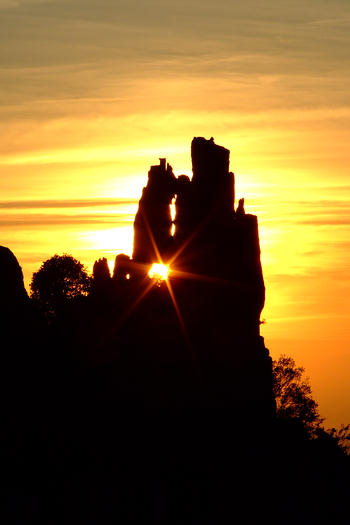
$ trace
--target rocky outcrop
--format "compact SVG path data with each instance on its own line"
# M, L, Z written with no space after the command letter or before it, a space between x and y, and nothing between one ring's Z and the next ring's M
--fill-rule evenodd
M102 258L95 261L93 268L93 277L92 281L91 290L93 294L103 294L107 293L110 288L111 278L108 262L106 258Z
M243 198L235 208L234 176L229 167L229 150L201 137L194 137L191 148L193 175L192 179L184 175L175 176L170 165L162 157L159 164L150 168L147 185L143 190L134 224L134 243L132 260L123 255L117 256L113 279L113 295L119 298L119 320L115 329L121 353L118 384L129 382L131 374L137 395L144 403L169 405L173 403L188 406L193 402L203 406L230 407L241 413L272 414L274 404L272 390L272 362L259 331L261 311L264 305L265 290L260 258L260 248L257 217L245 212ZM153 287L148 274L151 264L163 262L170 266L170 275L167 281ZM175 218L172 218L170 205L175 202Z
M161 260L170 263L174 278L179 273L195 276L196 280L202 279L203 283L216 280L216 291L220 290L215 307L224 302L226 310L230 312L237 311L239 321L236 327L249 325L249 331L255 325L255 333L258 333L260 314L264 304L265 291L260 258L260 252L257 217L244 212L244 199L240 200L236 212L234 201L235 197L234 176L229 170L229 150L215 144L213 138L207 140L201 137L195 137L191 147L193 174L192 181L186 176L175 177L171 168L164 159L160 159L160 166L151 166L147 185L143 191L134 225L134 242L133 261L150 264ZM172 222L169 205L174 197L176 210L174 236L171 231ZM145 266L144 273L150 268Z
M22 270L15 256L9 248L0 246L0 336L1 340L0 365L0 394L4 402L4 412L10 420L20 418L19 414L28 414L24 417L31 418L40 397L41 369L47 367L43 352L45 335L45 330L32 307L31 303L24 286Z
M165 260L172 246L171 226L172 222L171 217L170 205L175 193L176 178L173 173L172 167L166 163L166 159L160 158L160 165L152 166L148 174L148 184L143 190L138 209L134 223L134 237L133 260L142 263L152 263L159 260L159 255Z
M74 353L80 348L79 360L87 360L94 365L91 373L95 376L97 362L103 367L103 398L127 405L131 402L148 407L180 407L185 410L211 407L234 410L238 416L272 417L274 409L272 386L272 362L259 331L261 310L264 304L265 291L261 265L257 217L245 212L243 198L235 205L234 175L229 170L229 151L210 140L199 137L193 139L191 148L193 171L192 179L184 175L175 176L170 165L162 157L159 164L150 168L147 184L143 190L134 224L133 258L121 254L116 257L113 277L109 278L106 260L97 261L94 270L94 282L104 292L91 297L91 310L82 316L79 331L79 343L74 346ZM151 265L161 261L170 265L169 277L164 281L149 276ZM171 212L171 203L175 204L175 218ZM106 380L107 369L112 378Z
M113 280L120 281L122 281L127 280L130 275L131 267L130 261L130 257L125 254L120 254L116 256L113 274Z
M23 275L22 270L15 256L9 248L0 246L0 309L2 315L11 316L27 307L29 299L24 286Z

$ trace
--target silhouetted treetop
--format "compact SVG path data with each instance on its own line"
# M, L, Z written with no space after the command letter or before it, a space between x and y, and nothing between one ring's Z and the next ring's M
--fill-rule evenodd
M32 280L30 285L31 291L31 296L39 305L41 309L47 313L55 313L57 309L67 301L80 296L87 295L90 289L91 279L83 265L76 259L69 255L65 254L61 256L56 254L42 264L39 270L33 274Z
M321 424L323 420L320 416L318 408L318 404L312 397L312 392L308 378L303 377L305 371L303 367L298 367L292 357L281 355L277 361L273 361L273 387L276 403L276 411L277 417L285 419L295 419L302 423L309 432L313 433Z

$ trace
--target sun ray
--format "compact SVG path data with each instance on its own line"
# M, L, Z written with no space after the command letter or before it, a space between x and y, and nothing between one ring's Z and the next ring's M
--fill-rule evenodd
M171 276L174 278L184 279L204 282L213 284L217 284L221 286L230 287L238 289L243 289L247 290L253 288L248 285L238 281L234 281L213 276L211 276L184 271L178 270L172 267L171 270Z
M145 212L143 210L143 216L146 226L147 230L151 240L153 248L156 254L157 259L160 264L164 264L157 245L151 228L149 224L147 216Z
M209 222L210 216L211 215L207 215L199 224L191 234L184 242L171 258L169 262L167 263L170 265L175 261L184 250L192 241L200 231L205 225L205 224Z
M180 310L177 302L169 279L168 278L165 282L176 314L180 325L181 330L185 340L187 348L189 349L191 355L193 366L197 373L199 373L199 369L198 365L188 332Z
M152 288L154 286L154 282L152 280L142 291L140 294L124 313L119 320L116 326L116 331L118 331L121 326L125 323L128 318L138 305L149 292Z
M187 329L174 294L171 284L168 278L165 279L165 281L172 303L179 322L180 326L182 332L187 346L190 351L194 366L198 371L198 366L195 366L195 358ZM151 228L148 221L147 217L144 212L143 215L147 230L152 243L152 245L157 257L159 265L164 265L163 261L156 242ZM168 267L170 271L170 263ZM176 259L173 256L172 260Z
M155 285L154 281L150 281L147 285L141 292L140 294L121 316L117 321L115 325L110 326L106 328L104 334L102 334L100 341L100 347L103 347L106 342L110 340L111 337L115 336L125 323L132 313L140 303L153 287ZM147 282L145 278L144 283Z

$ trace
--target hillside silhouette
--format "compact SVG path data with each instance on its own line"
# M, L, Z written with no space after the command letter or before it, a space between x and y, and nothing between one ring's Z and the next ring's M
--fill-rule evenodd
M133 256L117 255L112 276L105 258L96 261L89 287L84 273L84 293L61 296L58 303L39 285L30 301L25 291L21 270L15 256L5 247L0 252L2 298L3 386L7 490L7 512L14 523L37 523L39 517L45 522L198 524L253 523L266 518L271 523L323 523L340 519L346 511L349 465L346 456L327 439L312 440L298 420L277 418L273 384L272 360L260 334L260 315L264 305L265 289L261 265L257 216L245 213L243 198L236 205L234 176L229 167L229 151L212 140L195 137L191 147L193 177L176 176L164 157L150 169L135 218ZM153 264L168 265L168 278L149 273ZM64 259L54 255L50 262L55 271ZM75 280L70 288L66 278L67 291L81 289Z

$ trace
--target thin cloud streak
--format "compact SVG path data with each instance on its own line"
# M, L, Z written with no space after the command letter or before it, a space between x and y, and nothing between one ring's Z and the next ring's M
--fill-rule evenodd
M305 220L299 220L295 221L295 223L301 225L324 226L349 226L350 224L350 218L348 215L347 217L339 218L333 218L335 219L325 217L321 218L317 218Z
M114 206L129 205L129 204L134 205L138 203L138 199L124 199L120 198L116 199L100 198L102 199L92 199L70 200L55 199L49 200L32 200L10 201L0 201L0 209L41 209L48 208L46 209L57 208L77 208Z
M53 1L51 0L0 0L0 9L13 9L24 6L29 6L35 4L41 4L43 3Z
M35 226L39 226L44 227L56 225L82 225L100 225L102 226L108 224L116 227L119 225L132 224L134 219L133 215L122 214L100 215L53 215L55 216L44 214L46 215L26 215L20 218L4 219L0 218L0 228L23 227L27 228Z

